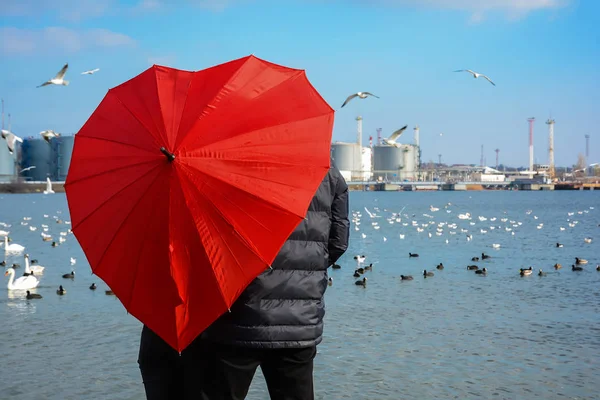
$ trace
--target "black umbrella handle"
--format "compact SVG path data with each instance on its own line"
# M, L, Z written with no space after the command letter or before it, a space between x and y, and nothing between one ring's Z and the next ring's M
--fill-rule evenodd
M169 162L171 162L175 159L175 155L174 154L169 152L165 147L161 147L160 150L166 157Z

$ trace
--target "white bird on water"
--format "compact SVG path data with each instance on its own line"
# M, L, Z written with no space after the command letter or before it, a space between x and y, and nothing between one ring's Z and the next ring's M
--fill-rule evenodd
M395 142L403 132L407 129L407 125L405 125L405 126L397 130L391 134L389 138L385 139L383 139L383 142L388 145L397 147L401 144Z
M94 69L82 72L81 74L84 75L91 75L100 70L99 68L96 68Z
M353 99L356 97L363 99L367 98L369 96L376 97L374 98L379 98L379 97L369 92L358 92L349 96L348 96L344 103L342 104L342 108L347 104Z
M457 70L453 72L468 72L472 74L475 79L482 77L489 81L491 84L495 86L495 83L487 76L486 75L475 72L469 69L465 70Z
M10 154L13 154L16 141L23 143L22 139L11 132L7 130L1 129L1 134L2 138L6 140L7 144Z
M68 63L66 63L61 70L57 73L55 77L49 80L38 86L37 87L41 87L49 85L60 85L67 86L69 85L69 81L63 79L67 71L68 67Z

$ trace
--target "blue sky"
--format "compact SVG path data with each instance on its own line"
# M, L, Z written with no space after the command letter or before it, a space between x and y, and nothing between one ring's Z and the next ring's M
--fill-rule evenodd
M402 141L413 143L412 126L420 125L423 161L437 160L440 153L444 163L479 163L482 144L488 165L495 165L495 148L500 148L500 162L516 166L528 165L528 117L536 116L534 141L536 162L547 163L548 138L546 121L551 114L555 121L555 157L557 165L572 165L585 150L585 133L590 135L590 163L600 161L600 140L596 116L600 107L600 28L596 20L600 12L599 0L286 0L272 1L250 0L61 0L3 0L0 9L0 95L5 101L5 113L11 113L12 131L25 138L48 128L66 134L77 132L110 88L132 77L155 63L193 71L251 54L270 61L306 70L310 80L336 111L334 140L351 141L356 139L356 115L362 114L365 145L380 127L384 136L406 124L410 127ZM70 87L35 87L51 77L68 61ZM355 91L369 91L381 97L355 101L340 110L343 99ZM498 86L452 70L469 68L489 75ZM79 72L100 67L98 74L82 76Z

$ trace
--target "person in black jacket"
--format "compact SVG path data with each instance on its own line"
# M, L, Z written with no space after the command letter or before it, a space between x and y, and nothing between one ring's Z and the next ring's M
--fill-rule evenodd
M313 383L313 360L316 354L316 346L322 341L324 309L323 297L328 284L328 267L335 263L348 247L349 231L349 212L348 189L346 182L336 167L332 166L316 192L308 209L306 217L289 237L272 264L272 268L265 271L248 286L228 312L210 326L192 346L199 346L203 349L196 353L205 360L197 372L202 381L199 387L203 400L229 399L236 400L245 398L256 370L260 365L272 400L310 400L314 398Z
M183 398L209 400L236 400L245 398L258 366L260 365L272 400L314 400L313 379L313 360L316 354L316 346L322 341L324 309L323 297L328 284L328 267L334 264L347 249L349 236L349 205L347 183L333 164L311 201L306 217L288 238L269 269L256 278L243 292L230 309L208 328L179 355L145 326L142 335L139 362L148 399Z

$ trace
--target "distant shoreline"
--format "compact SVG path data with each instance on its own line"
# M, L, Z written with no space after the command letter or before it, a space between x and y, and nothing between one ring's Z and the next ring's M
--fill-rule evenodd
M34 183L12 182L7 182L5 183L0 183L0 193L5 194L21 194L38 193L42 193L46 188L46 183ZM52 189L57 193L63 193L65 192L63 183L56 183L52 182Z

